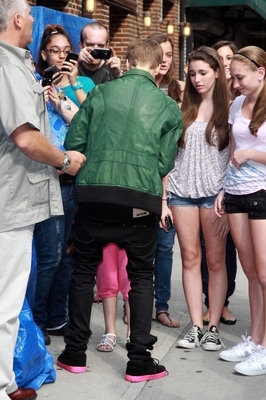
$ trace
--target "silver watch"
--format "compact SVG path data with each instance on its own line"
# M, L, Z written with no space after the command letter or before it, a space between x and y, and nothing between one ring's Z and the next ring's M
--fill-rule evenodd
M68 170L71 164L71 161L67 153L64 153L65 156L62 167L60 168L56 168L59 170L63 172L67 170L67 168Z

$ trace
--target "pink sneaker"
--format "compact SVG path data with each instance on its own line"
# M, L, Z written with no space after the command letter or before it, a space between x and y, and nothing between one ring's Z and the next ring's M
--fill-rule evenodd
M86 367L86 355L85 353L77 356L78 355L71 355L67 354L67 352L65 349L59 356L57 360L57 365L62 368L72 373L85 373L87 368Z
M127 381L134 383L146 381L153 380L165 377L169 373L163 365L159 365L159 361L152 358L149 361L143 364L136 364L130 361L128 362L125 379Z

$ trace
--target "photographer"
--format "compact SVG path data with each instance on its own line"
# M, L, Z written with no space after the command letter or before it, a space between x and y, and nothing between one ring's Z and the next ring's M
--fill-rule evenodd
M114 49L110 46L111 56L109 59L102 57L107 57L106 52L99 58L95 58L101 55L92 56L92 52L97 49L98 50L109 48L109 37L108 32L102 24L98 22L94 22L84 26L80 34L80 45L81 51L79 57L78 69L79 75L89 77L94 81L95 85L113 80L122 76L123 72L121 69L121 61L116 55Z

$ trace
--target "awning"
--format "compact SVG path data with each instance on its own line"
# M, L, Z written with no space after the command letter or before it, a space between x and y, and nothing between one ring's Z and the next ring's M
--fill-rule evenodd
M266 1L260 0L186 0L186 8L189 7L208 7L235 6L248 6L254 11L265 19L266 19Z
M137 14L137 0L103 0L104 3L110 6L116 7L119 8L124 9L134 14Z

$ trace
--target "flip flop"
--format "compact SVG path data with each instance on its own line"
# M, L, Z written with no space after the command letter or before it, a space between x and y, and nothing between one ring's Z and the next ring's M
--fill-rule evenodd
M220 320L220 322L226 325L235 325L236 323L236 319L227 319L223 317L221 317Z
M165 326L172 328L176 328L180 327L180 323L178 321L174 320L171 319L170 314L166 311L161 311L157 313L156 316L155 320ZM164 315L163 314L167 317L164 321L159 318L160 315Z

